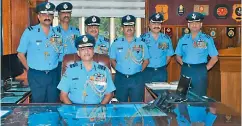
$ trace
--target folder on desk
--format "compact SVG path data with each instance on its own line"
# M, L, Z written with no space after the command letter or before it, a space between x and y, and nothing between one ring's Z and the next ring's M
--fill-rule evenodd
M163 90L161 89L168 90L176 90L178 85L173 85L166 82L153 82L151 83L146 83L146 86L153 90Z

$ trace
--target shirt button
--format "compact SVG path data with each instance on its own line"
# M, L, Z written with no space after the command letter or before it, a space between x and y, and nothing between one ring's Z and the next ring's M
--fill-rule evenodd
M130 68L129 67L129 69L130 69Z

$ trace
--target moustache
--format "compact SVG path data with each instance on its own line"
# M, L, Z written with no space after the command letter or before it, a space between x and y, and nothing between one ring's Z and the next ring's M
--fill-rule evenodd
M152 29L162 29L159 27L155 27Z
M44 21L49 21L50 22L52 20L48 19L44 19Z
M128 29L127 32L132 31L132 29Z
M66 18L69 19L69 18L70 17L66 16L63 18L66 19Z

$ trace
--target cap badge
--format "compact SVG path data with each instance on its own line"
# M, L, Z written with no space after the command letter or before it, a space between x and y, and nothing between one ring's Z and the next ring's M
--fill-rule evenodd
M195 21L196 17L196 16L193 12L192 17Z
M157 18L155 19L157 19L161 18L160 17L159 13L158 15L157 13L155 17Z
M89 39L85 36L84 35L83 39L82 39L85 44L88 40Z
M96 22L96 18L94 16L92 19L92 22Z
M126 18L126 20L130 20L132 18L128 15Z
M47 8L45 9L50 9L50 3L47 3L45 7Z
M68 8L67 4L64 4L63 7L65 9L67 9Z

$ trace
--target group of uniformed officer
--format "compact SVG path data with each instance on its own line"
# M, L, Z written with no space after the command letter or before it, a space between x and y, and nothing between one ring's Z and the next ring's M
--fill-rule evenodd
M127 15L122 18L122 28L124 36L116 39L110 47L108 39L99 34L100 17L94 16L88 17L85 21L87 35L80 36L79 29L69 25L70 21L73 4L66 2L61 3L55 8L58 11L60 24L54 28L50 25L52 24L55 5L49 2L44 2L35 7L38 14L39 24L27 28L22 35L18 49L18 56L28 72L28 80L32 95L32 102L44 103L45 102L57 102L60 94L60 100L67 104L75 103L84 104L105 104L109 102L113 96L114 90L116 98L121 102L127 102L129 97L130 102L142 102L144 95L144 84L150 82L162 82L167 81L167 72L166 67L174 53L173 47L170 37L160 32L162 23L164 19L162 14L158 13L153 14L149 19L149 24L150 32L145 33L138 38L134 36L135 30L135 17L131 15ZM192 78L192 90L199 95L206 95L207 81L207 70L211 69L218 59L217 57L218 53L216 49L212 38L200 31L202 24L203 15L197 12L193 12L187 16L188 23L188 27L192 32L183 36L179 41L175 52L177 60L182 66L181 73ZM109 55L112 67L116 70L115 78L113 83L110 71L107 67L99 64L93 61L93 57L94 53ZM61 78L61 70L63 58L65 54L77 53L82 61L73 63L68 66L66 71ZM211 58L207 64L207 58L208 54Z

